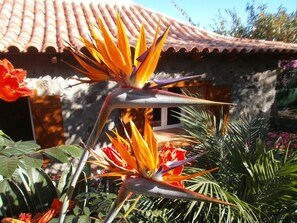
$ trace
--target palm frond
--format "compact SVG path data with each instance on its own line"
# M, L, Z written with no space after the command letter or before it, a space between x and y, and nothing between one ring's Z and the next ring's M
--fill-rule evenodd
M219 190L213 185L206 186L207 182L200 184L199 190L206 192L215 196L226 196L230 202L236 203L241 208L241 212L250 213L248 216L237 214L243 218L239 222L251 222L258 218L265 222L292 222L296 219L297 181L297 154L287 158L287 154L277 149L267 149L265 143L265 137L268 129L267 125L262 117L253 117L249 116L243 117L237 120L229 120L226 134L222 134L221 128L218 127L221 120L217 120L215 116L208 112L199 110L195 107L182 108L181 119L185 129L191 136L196 138L200 143L197 148L209 151L207 158L208 165L212 167L218 166L220 169L217 173L213 173L213 177L224 190ZM191 210L198 210L200 218L202 216L209 217L208 213L215 212L215 207L208 206L200 204L197 206L192 204L189 208L188 213L193 215ZM229 220L233 218L228 209L221 209L220 216L227 215ZM220 223L222 218L215 219ZM197 178L196 180L206 180L202 178ZM198 185L198 181L192 185Z
M228 193L214 178L211 174L208 174L203 176L192 179L186 182L188 190L189 189L221 200L234 202L239 207L237 208L227 206L195 201L191 202L187 202L179 200L155 199L144 197L140 200L134 213L134 215L141 216L141 218L151 222L205 222L209 223L224 222L233 222L236 220L239 222L257 222L257 217L254 210L246 203L242 201L235 196ZM197 171L197 167L191 167L186 169L187 175ZM166 216L162 221L159 219L160 215ZM156 213L160 214L156 215Z
M190 186L188 187L192 190L196 190L200 193L214 197L223 200L231 202L231 201L237 205L237 208L229 207L222 205L213 205L202 202L191 202L191 207L189 207L183 219L192 220L188 222L196 222L200 220L204 219L205 222L234 222L236 218L236 220L240 222L257 222L257 216L255 211L250 205L243 201L242 201L235 196L227 192L225 186L216 181L215 177L210 174L202 177L193 179L189 182ZM195 167L193 167L188 170L192 172Z

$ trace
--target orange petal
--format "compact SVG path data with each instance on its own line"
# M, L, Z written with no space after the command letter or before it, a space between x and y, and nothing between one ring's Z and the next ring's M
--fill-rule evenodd
M48 223L55 215L56 214L55 210L51 209L45 213L39 220L38 223Z
M158 164L156 160L154 158L150 148L149 148L147 143L145 142L134 123L132 122L134 121L130 121L131 130L132 134L131 141L132 139L132 146L134 153L135 156L140 167L142 171L146 171L146 168L153 172L155 172L157 169Z
M115 139L111 137L108 135L108 136L112 143L119 153L124 161L131 166L132 166L133 169L137 170L137 166L135 158L133 157L125 147L123 144L124 143L119 135L116 132L117 139Z
M138 69L140 63L137 59L138 57L144 53L147 49L146 41L146 37L144 27L144 25L142 24L137 43L135 47L134 64Z
M118 38L118 47L125 61L125 63L124 70L125 74L130 75L132 71L132 62L130 45L122 22L117 12L117 20Z
M100 58L99 53L95 47L91 42L84 38L81 38L82 42L83 42L87 49L90 53L95 59L99 64L101 62Z
M99 19L100 29L102 33L104 40L105 43L104 44L106 51L107 52L109 57L113 63L113 64L117 65L118 68L120 68L120 70L124 70L126 65L126 63L122 54L118 48L113 41L111 37L103 23L101 19Z
M92 27L90 28L92 35L92 36L94 40L96 43L97 48L99 53L98 55L100 58L113 73L118 75L120 72L119 68L114 64L109 55L105 47L105 44L101 41Z
M1 220L1 223L24 223L26 222L17 219L11 218L5 218Z
M83 68L87 71L87 73L85 72L82 73L92 80L99 81L104 81L109 79L109 78L106 74L106 73L99 70L91 66L80 58L76 53L71 51L72 54ZM80 70L78 69L74 67L75 69Z
M169 31L169 28L167 28L162 37L158 43L156 41L158 40L154 39L154 44L152 45L149 53L143 62L139 67L137 71L136 77L136 81L134 81L142 87L154 71L156 69L159 59L164 43Z
M136 77L136 81L135 82L140 85L138 86L143 86L150 76L154 71L156 68L162 49L164 43L169 31L169 29L168 27L159 41L157 44L157 39L156 35L152 46L151 47L150 51L147 56L143 62L139 67L137 71ZM160 24L159 23L156 32L157 35L159 28Z
M159 160L158 149L157 141L155 137L152 129L147 118L146 118L145 122L144 131L144 139L147 143L148 144L148 148L150 148L153 158L155 161L155 163L159 164Z
M184 176L176 175L169 175L163 176L163 180L166 182L170 182L181 181L187 180L193 178L204 175L208 173L216 170L219 169L218 167L216 168L212 168L214 169L207 170L193 174Z
M96 177L120 177L128 175L133 173L134 172L126 171L119 171L117 172L113 171L111 172L105 173L96 175Z
M104 159L104 157L99 155L100 154L97 154L94 150L88 149L88 150L92 156L94 159L95 157L95 161L91 160L93 161L89 161L89 163L92 163L106 169L109 169L111 166L109 162ZM98 152L104 153L103 152L99 150Z

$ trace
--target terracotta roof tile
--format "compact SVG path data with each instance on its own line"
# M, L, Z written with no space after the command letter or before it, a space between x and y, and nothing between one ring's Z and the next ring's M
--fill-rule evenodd
M184 23L160 13L141 6L136 4L131 0L63 0L0 0L0 52L63 52L65 49L65 43L69 42L79 48L84 47L80 41L80 35L88 39L90 28L90 24L97 24L98 18L102 18L116 41L115 11L119 12L127 30L127 34L132 45L136 43L141 24L145 23L148 42L152 41L158 20L161 19L161 29L165 30L167 26L171 25L170 32L165 44L164 50L187 52L224 53L255 53L259 52L268 53L286 53L297 54L297 44L226 37Z

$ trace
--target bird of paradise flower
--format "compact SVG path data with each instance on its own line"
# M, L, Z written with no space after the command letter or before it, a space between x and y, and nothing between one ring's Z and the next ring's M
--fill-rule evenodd
M196 159L196 156L186 159L182 150L174 148L166 148L163 150L158 150L157 140L154 136L152 129L147 120L145 124L143 137L139 132L133 121L130 121L131 131L131 136L125 139L116 131L114 130L115 138L108 135L113 146L105 148L97 152L89 150L95 160L90 162L103 168L108 171L97 176L98 177L122 177L123 182L119 192L117 200L103 222L112 222L118 212L124 203L133 193L150 196L176 199L197 200L212 202L227 205L236 206L227 202L210 197L184 188L182 181L203 175L217 169L216 168L189 175L181 175L182 171L184 165ZM179 155L174 157L175 161L171 159L167 160L168 152L171 155L179 153Z
M70 46L72 50L72 53L84 70L77 69L91 80L91 82L99 82L107 80L112 80L117 82L122 88L129 87L138 89L142 89L149 78L156 68L163 45L170 28L167 28L163 34L158 39L158 35L160 28L160 21L158 24L153 42L150 48L147 47L144 25L141 26L139 37L135 47L135 52L132 54L128 39L122 21L117 13L118 45L115 44L104 25L102 20L99 20L100 28L104 40L100 39L94 28L91 28L92 42L84 38L82 40L89 52L93 58L87 56L81 52Z
M110 93L106 98L100 110L92 131L86 144L86 148L94 148L95 145L111 112L116 108L150 108L173 107L188 105L197 105L206 104L221 105L226 103L215 102L198 98L194 98L157 89L162 86L189 79L197 78L197 76L189 77L176 78L172 80L162 80L160 81L154 80L150 82L148 80L156 68L165 40L169 32L169 28L166 29L163 34L158 37L160 29L160 20L157 26L152 44L149 48L146 43L146 38L144 25L141 26L139 37L135 47L134 53L131 52L131 48L127 37L123 23L118 14L116 16L116 22L118 33L117 44L114 43L103 21L99 19L99 27L95 27L91 28L91 41L82 37L82 41L92 57L88 56L69 44L71 52L83 69L77 67L70 64L68 64L90 79L86 82L116 81L120 86ZM89 150L85 150L79 162L63 204L59 221L61 223L64 221L66 214L68 205L80 174L89 156ZM98 29L101 33L101 38L98 34Z
M170 30L169 26L158 38L158 34L160 31L160 20L158 23L153 41L150 47L147 46L145 29L144 24L141 26L139 35L133 54L127 37L123 23L118 14L117 13L116 18L118 34L117 37L117 44L115 44L106 27L101 19L98 20L100 28L96 27L101 31L102 38L100 38L94 25L91 29L91 40L82 37L81 39L92 57L90 57L78 50L70 44L69 45L71 52L83 69L81 69L66 62L70 66L77 70L90 79L88 81L80 80L84 82L100 82L108 80L115 81L123 88L146 89L151 89L181 81L197 78L200 76L199 75L188 77L174 78L176 79L156 80L148 81L157 66L163 46Z

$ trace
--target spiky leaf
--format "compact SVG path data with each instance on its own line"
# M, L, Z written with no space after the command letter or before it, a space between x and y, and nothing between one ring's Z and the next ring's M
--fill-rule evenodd
M34 201L36 208L39 212L44 212L49 209L52 203L53 199L58 197L58 195L55 186L54 186L52 181L50 178L43 170L34 168L30 168L27 172L30 183L30 187L32 192Z
M7 216L11 217L13 216L17 217L21 212L28 212L29 208L28 209L28 204L25 199L22 192L17 185L13 181L6 179L5 179L0 182L0 202L1 206L0 211L0 216Z

